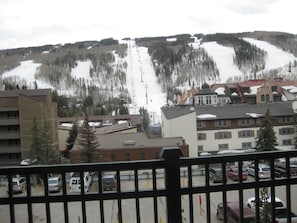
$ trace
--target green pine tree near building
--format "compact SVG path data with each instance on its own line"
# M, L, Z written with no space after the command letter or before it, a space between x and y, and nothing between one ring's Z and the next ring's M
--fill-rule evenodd
M99 145L95 134L95 130L89 124L88 116L86 113L84 121L82 125L79 129L77 140L77 145L79 150L81 151L82 159L83 160L88 163L100 161L104 160L103 159L102 152L98 149Z
M272 119L270 115L270 111L269 108L268 108L262 121L261 128L260 126L259 134L256 140L256 150L259 151L272 151L276 150L277 141L273 127Z

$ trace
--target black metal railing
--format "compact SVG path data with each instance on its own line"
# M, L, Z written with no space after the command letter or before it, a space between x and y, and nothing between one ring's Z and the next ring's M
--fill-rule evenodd
M240 205L238 222L243 222L244 216L244 208L247 197L253 196L257 198L261 196L261 188L268 188L271 199L272 211L275 208L275 197L282 196L286 207L290 211L296 211L297 207L293 202L292 198L297 196L297 178L291 170L295 167L291 163L297 156L297 151L279 152L248 153L224 155L201 156L196 158L182 158L181 151L177 148L163 148L162 153L163 159L158 160L117 162L47 166L12 166L0 168L0 212L1 222L99 222L104 223L121 222L160 222L164 223L187 222L216 222L217 203L223 202L223 222L228 222L227 201L237 201ZM255 177L249 176L248 180L243 179L243 167L251 163L255 164ZM103 175L115 175L115 189L105 190ZM269 165L271 173L269 177L264 179L260 178L259 164L264 162ZM215 167L220 167L222 171L222 180L214 184L210 170ZM228 176L226 171L230 165L238 167L238 181L232 181ZM48 181L53 175L61 178L61 184L56 187L59 192L52 193L52 188ZM21 193L14 193L15 188L14 179L24 177L26 182ZM73 192L72 177L74 172L78 172L81 184L77 192ZM281 159L285 162L285 173L281 176L274 174ZM256 198L255 215L256 222L260 222L260 201ZM85 173L90 173L93 182L90 186ZM291 222L291 217L288 212L286 216L286 222ZM276 219L275 212L271 213L271 218Z

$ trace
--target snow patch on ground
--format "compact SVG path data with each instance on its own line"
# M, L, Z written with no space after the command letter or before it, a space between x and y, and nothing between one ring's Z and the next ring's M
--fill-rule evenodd
M289 62L292 62L297 59L293 54L286 52L279 48L267 42L258 40L251 38L244 38L242 39L267 52L267 56L265 62L265 69L263 70L268 70L277 69L285 66L289 64Z
M91 80L90 73L90 69L93 67L91 61L89 60L85 61L77 61L77 66L71 70L71 76L75 78L76 79L80 79L80 78L88 80L92 81Z
M33 60L28 60L26 61L22 61L20 65L17 67L9 71L4 72L2 75L2 80L6 79L10 79L19 83L24 83L29 88L35 89L34 88L35 84L34 84L36 81L38 88L49 88L53 89L53 87L49 84L43 81L37 80L35 79L35 75L37 71L41 65L40 63L34 63Z
M220 82L222 83L226 83L228 79L238 76L241 77L242 73L235 64L234 65L233 59L235 55L234 49L230 47L226 47L221 45L216 42L206 42L201 45L201 47L205 48L205 49L209 56L213 58L213 59L216 64L220 74Z

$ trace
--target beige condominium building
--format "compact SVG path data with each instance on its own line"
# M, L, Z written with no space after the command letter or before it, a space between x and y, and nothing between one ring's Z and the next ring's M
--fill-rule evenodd
M23 159L27 158L27 153L31 147L33 121L35 117L38 128L42 128L46 120L50 126L48 134L51 134L53 140L52 143L55 149L58 149L58 126L57 107L56 103L52 101L52 94L50 89L38 89L34 90L12 90L0 91L0 161L0 165L18 165Z

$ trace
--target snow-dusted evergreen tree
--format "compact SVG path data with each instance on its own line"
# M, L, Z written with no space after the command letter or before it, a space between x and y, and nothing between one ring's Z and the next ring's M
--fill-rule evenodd
M78 148L81 152L82 158L85 162L91 163L89 162L99 161L103 161L103 156L102 151L98 150L99 144L96 137L95 132L91 126L89 124L88 116L86 112L85 113L85 118L83 123L79 130L79 133L77 137L78 147Z
M264 119L263 117L261 128L260 126L259 134L256 141L256 149L259 151L271 151L276 150L277 141L274 130L273 129L272 120L270 114L270 109L268 108L266 112Z

